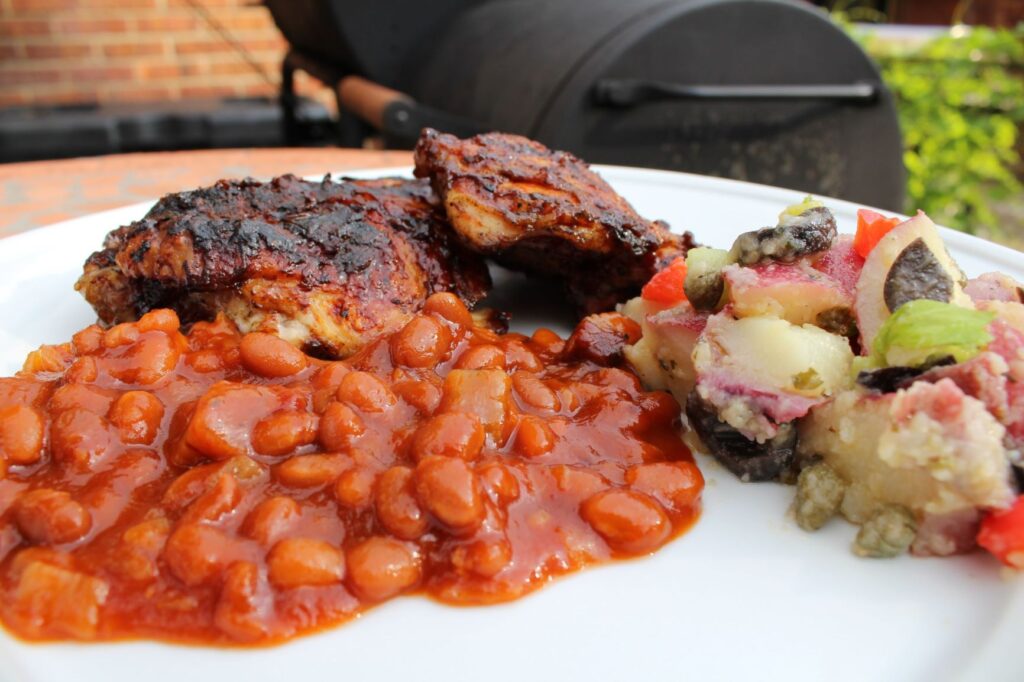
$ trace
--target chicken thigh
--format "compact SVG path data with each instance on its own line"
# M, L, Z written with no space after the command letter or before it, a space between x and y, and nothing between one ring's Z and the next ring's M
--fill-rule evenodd
M583 314L604 311L638 293L641 286L664 264L685 253L692 244L692 235L673 235L664 223L645 220L595 172L570 153L551 150L536 142L513 134L489 133L463 140L425 128L415 149L416 176L428 177L442 201L449 219L465 246L513 268L564 279L570 298Z
M103 249L91 255L76 286L107 324L133 320L155 307L173 307L185 322L208 319L223 311L242 331L269 331L316 355L345 358L370 340L401 327L433 292L452 291L469 305L484 297L491 283L484 260L457 243L427 182L397 179L308 182L287 174L267 183L250 180L218 182L211 187L165 196L142 219L108 234Z

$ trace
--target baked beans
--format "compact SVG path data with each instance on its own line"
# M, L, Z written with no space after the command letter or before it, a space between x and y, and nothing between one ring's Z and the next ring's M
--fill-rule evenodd
M160 310L105 330L93 325L74 335L72 342L33 351L18 376L0 379L0 619L24 638L98 640L137 637L220 644L269 644L349 619L374 603L417 591L454 604L480 604L511 600L584 565L651 552L690 526L698 514L703 480L678 434L678 405L667 394L644 392L633 375L619 368L622 346L637 335L630 322L614 315L587 318L567 342L545 329L529 337L476 327L468 310L451 294L438 294L404 327L345 361L327 362L306 356L274 335L240 333L225 319L196 324L184 335L173 312Z

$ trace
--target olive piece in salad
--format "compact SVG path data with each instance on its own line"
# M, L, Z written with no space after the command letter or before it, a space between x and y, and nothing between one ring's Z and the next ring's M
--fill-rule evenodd
M837 228L833 214L818 202L807 200L802 204L792 207L783 212L778 225L741 234L735 241L730 252L736 262L748 266L767 261L790 263L800 258L823 252L831 248L837 237Z
M725 280L722 270L734 262L732 254L725 250L706 247L699 247L690 250L686 257L687 272L684 285L684 289L687 299L696 310L705 311L715 310L719 308L725 293Z
M916 367L904 366L893 366L870 370L863 370L858 373L856 383L866 389L882 393L892 393L907 387L931 368L956 364L955 357L948 355Z
M749 439L733 427L720 419L714 406L703 399L697 391L693 389L687 398L685 409L690 424L704 445L717 460L741 480L753 482L779 480L791 474L795 459L797 440L796 430L790 425L782 425L774 438L762 443Z
M884 282L883 293L884 300L890 312L894 312L902 305L911 301L925 299L943 302L951 302L953 295L955 282L947 270L920 236L903 249L892 264Z
M844 337L854 343L860 338L855 315L849 307L843 306L837 306L821 311L815 318L815 325L833 334Z

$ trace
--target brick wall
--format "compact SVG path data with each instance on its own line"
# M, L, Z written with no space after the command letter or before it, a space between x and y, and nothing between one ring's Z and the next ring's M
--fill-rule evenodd
M893 22L900 23L934 24L943 25L953 22L957 16L958 10L962 12L959 18L969 24L979 24L1011 27L1024 20L1024 0L974 0L961 8L962 0L890 0L890 17Z
M251 0L0 0L0 107L18 105L161 101L182 98L273 95L277 90L280 61L287 46L266 9ZM327 92L307 79L297 79L298 90L328 102ZM258 71L211 24L211 19L248 52Z

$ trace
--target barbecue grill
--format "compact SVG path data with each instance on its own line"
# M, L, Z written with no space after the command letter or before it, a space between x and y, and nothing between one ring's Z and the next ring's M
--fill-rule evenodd
M390 148L408 148L425 125L461 135L492 130L520 133L593 162L681 170L783 186L893 209L902 207L904 183L900 136L893 99L872 62L850 38L812 6L789 0L455 0L265 0L278 25L293 46L283 65L282 104L290 108L294 71L305 70L334 88L342 115L342 143L358 146L368 135L379 135Z

